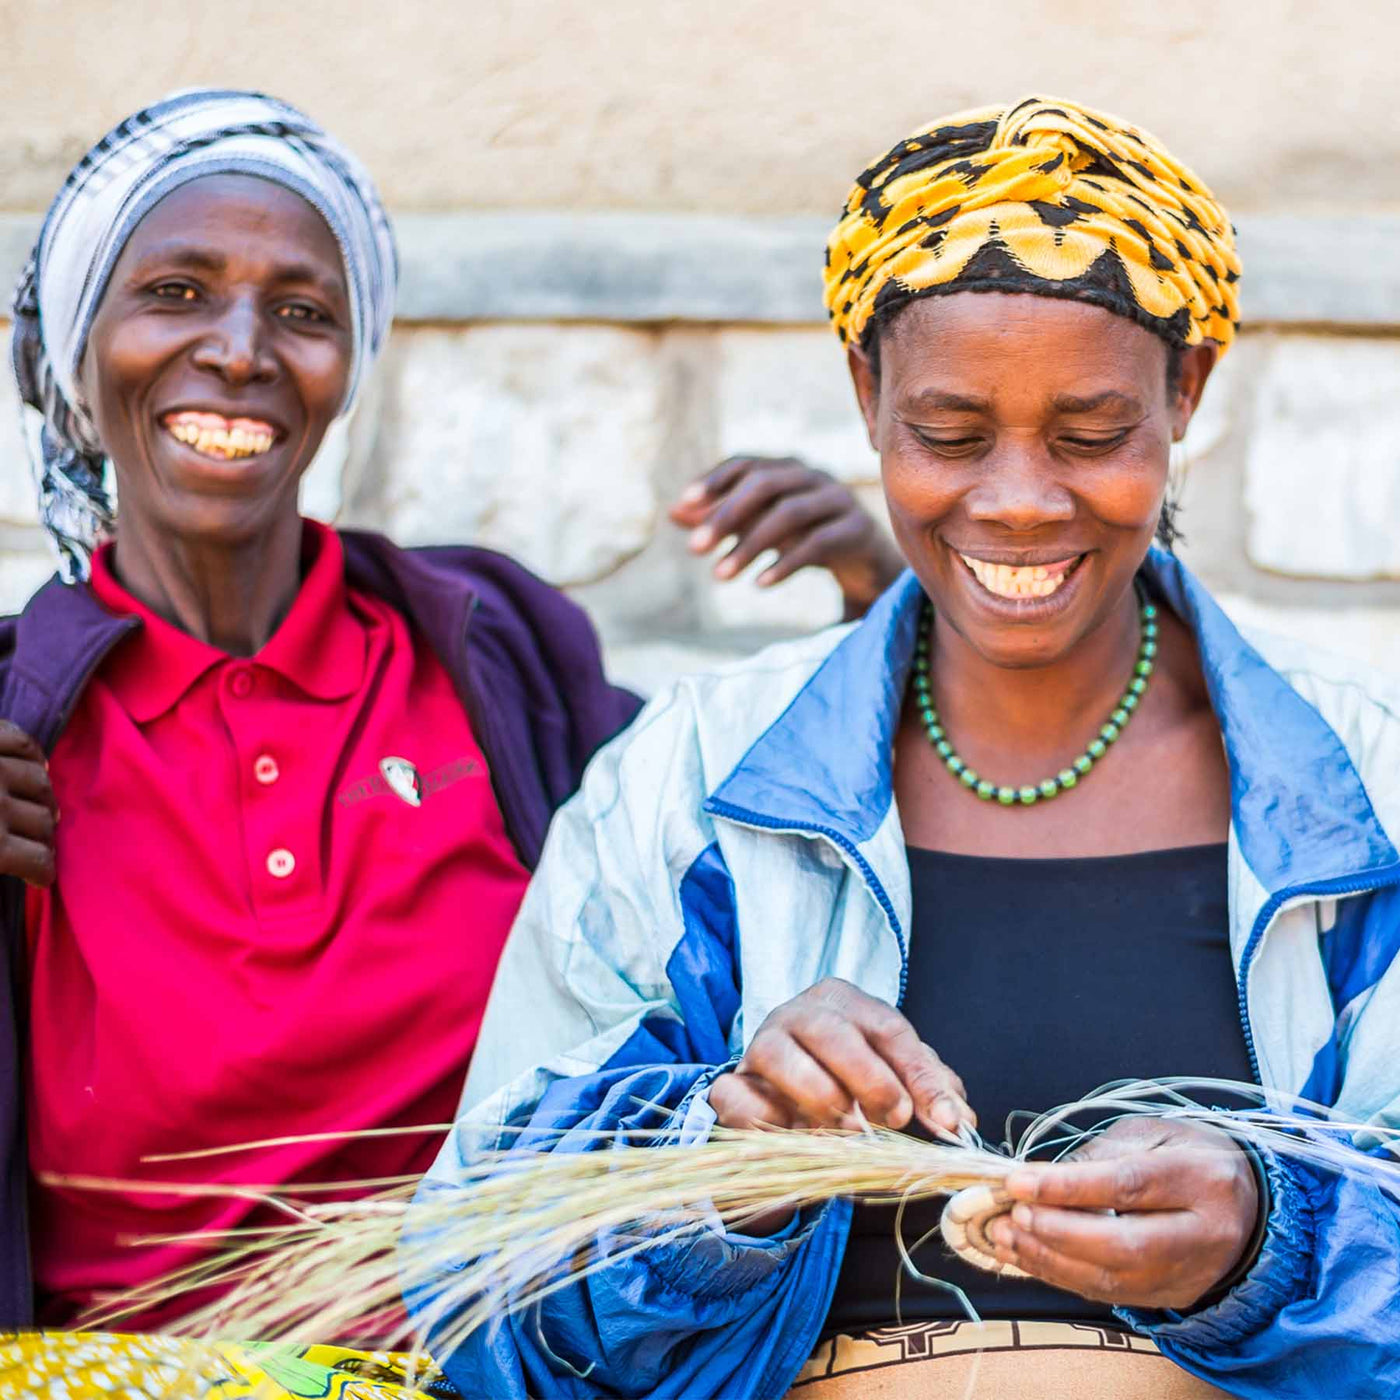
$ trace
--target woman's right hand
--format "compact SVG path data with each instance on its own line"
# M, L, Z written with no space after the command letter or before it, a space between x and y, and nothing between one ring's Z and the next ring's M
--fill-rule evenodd
M42 749L28 733L8 721L0 720L0 875L13 875L34 886L51 886L55 877L54 834L59 812Z
M896 1009L840 979L827 978L773 1011L764 1021L735 1070L714 1080L708 1099L720 1125L731 1128L762 1127L858 1127L857 1106L868 1122L902 1130L915 1117L938 1137L954 1134L962 1124L976 1126L961 1080L918 1035L911 1023Z

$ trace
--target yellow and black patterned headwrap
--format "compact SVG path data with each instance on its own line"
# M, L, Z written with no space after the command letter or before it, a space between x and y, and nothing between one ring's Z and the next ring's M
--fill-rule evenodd
M902 141L859 176L826 249L825 300L835 330L844 343L862 343L873 318L926 295L966 290L1029 292L1091 302L1135 320L1179 347L1209 339L1228 347L1238 326L1238 262L1230 220L1205 185L1149 135L1118 120L1067 102L1030 97L1011 107L974 110L942 119Z

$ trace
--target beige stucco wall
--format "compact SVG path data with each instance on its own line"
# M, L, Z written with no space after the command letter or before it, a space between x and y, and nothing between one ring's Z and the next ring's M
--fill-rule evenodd
M1306 0L995 0L890 0L877 6L846 0L503 0L445 5L441 0L276 0L227 5L200 0L0 0L0 209L40 208L89 140L134 107L174 87L206 83L253 85L301 103L363 153L396 209L530 208L665 209L735 212L830 212L867 159L920 122L952 109L1043 90L1118 111L1157 132L1203 173L1237 211L1400 208L1400 105L1393 100L1400 11L1390 0L1351 0L1333 7Z
M311 514L385 529L405 543L469 539L506 550L574 593L598 622L617 674L650 689L672 672L834 619L840 604L830 580L810 573L768 594L746 579L718 586L665 521L665 507L686 480L730 452L797 452L839 474L878 509L877 467L860 432L838 346L821 324L816 279L824 223L867 158L921 121L951 109L1038 90L1099 104L1152 128L1208 177L1242 223L1247 331L1218 374L1188 445L1187 560L1242 619L1306 635L1400 672L1400 218L1400 106L1394 99L1400 8L1390 0L1354 0L1334 8L1288 0L984 0L984 4L846 0L497 0L491 4L252 0L233 8L201 0L0 0L0 282L13 277L41 210L74 159L112 122L170 88L205 83L257 86L305 105L370 163L401 225L405 315L355 423L322 453L304 498ZM12 386L0 375L0 611L18 606L48 573Z

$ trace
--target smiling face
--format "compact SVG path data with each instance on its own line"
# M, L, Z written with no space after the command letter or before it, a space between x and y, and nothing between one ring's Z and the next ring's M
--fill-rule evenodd
M158 203L134 230L113 271L87 343L79 379L105 448L114 463L123 527L158 529L180 538L228 545L249 541L296 513L298 483L346 396L353 351L348 292L337 242L321 216L295 193L265 180L239 175L210 175L189 182Z
M1122 606L1158 523L1167 484L1171 443L1182 436L1214 360L1213 346L1184 351L1175 385L1168 385L1168 349L1161 339L1124 317L1082 303L1023 294L967 292L915 301L881 335L878 381L866 356L853 351L850 365L873 444L881 457L885 493L896 538L941 618L987 660L1008 667L1045 666L1063 657Z

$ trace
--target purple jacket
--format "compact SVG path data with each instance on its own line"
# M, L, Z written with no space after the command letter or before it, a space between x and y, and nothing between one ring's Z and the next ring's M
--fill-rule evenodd
M343 532L347 582L392 604L426 637L453 678L489 767L506 827L525 865L534 868L552 812L575 790L593 750L630 722L640 704L635 696L605 681L595 634L581 609L518 565L493 552L461 546L402 550L378 534ZM54 579L37 593L19 616L0 619L0 716L24 728L50 753L87 681L118 641L142 624L107 613L85 586L65 586ZM0 1329L29 1322L33 1307L27 1219L27 1163L22 1096L21 1048L26 1042L24 886L12 877L0 877L0 921L7 951L0 967Z

